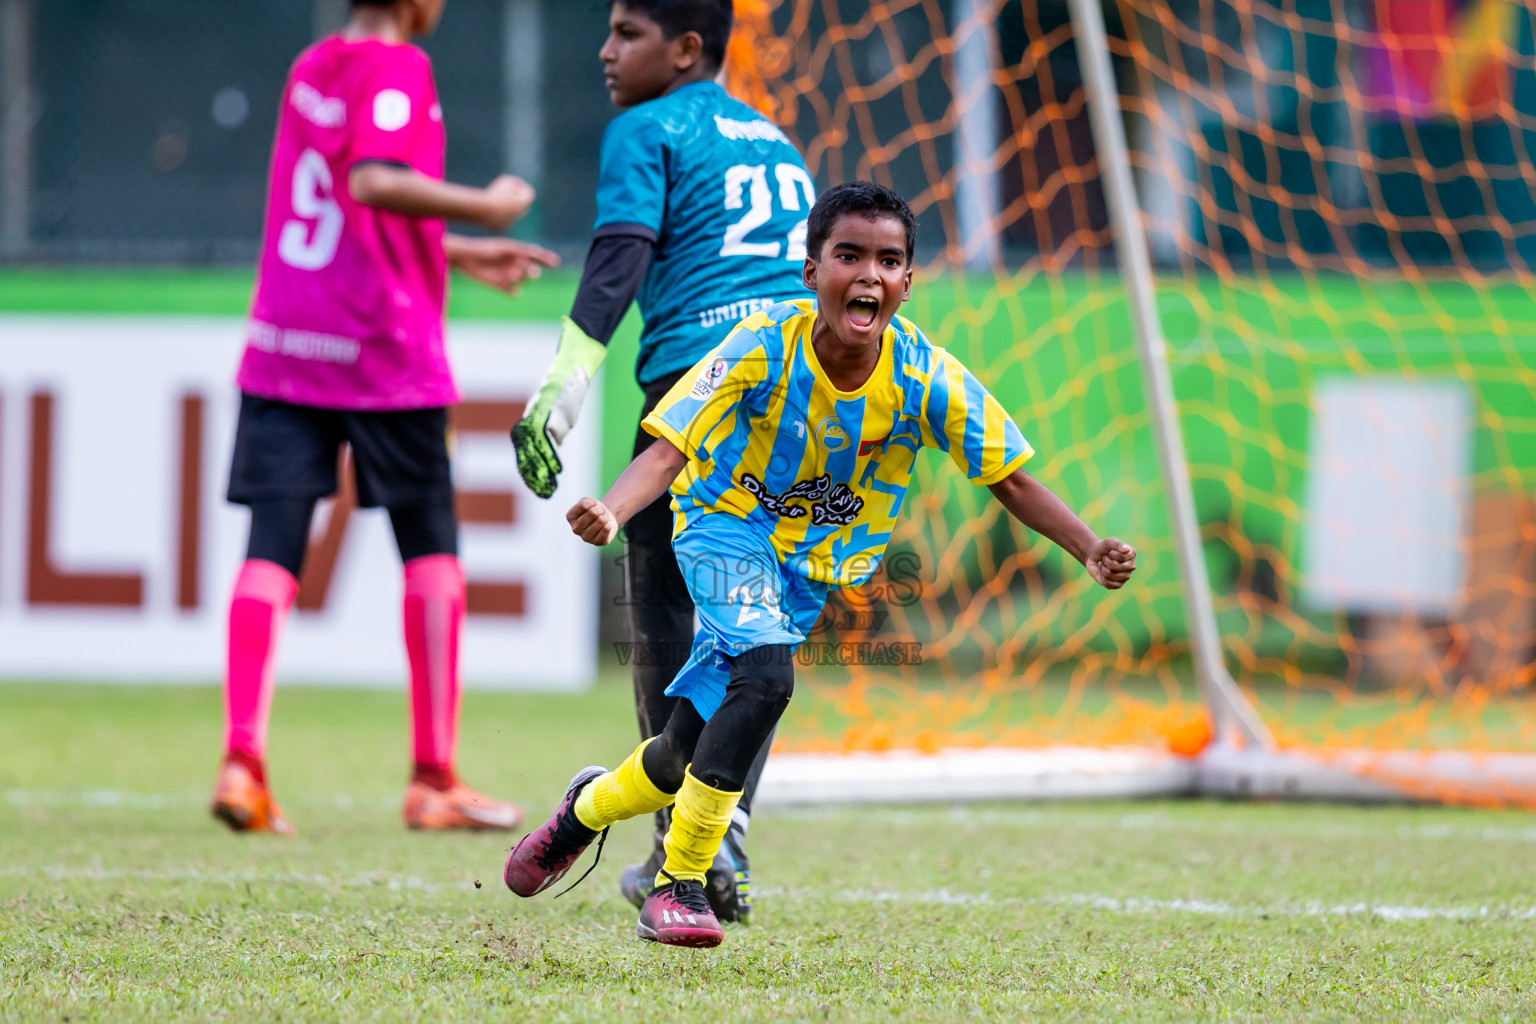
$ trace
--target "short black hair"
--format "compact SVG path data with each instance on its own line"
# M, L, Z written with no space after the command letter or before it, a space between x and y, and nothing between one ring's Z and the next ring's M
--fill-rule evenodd
M671 40L686 32L697 32L702 40L702 56L710 67L717 69L723 65L727 46L733 25L733 0L609 0L609 7L619 4L629 9L643 13L661 28L664 38Z
M358 7L367 6L374 7L394 7L399 0L351 0L351 7Z
M821 251L838 220L847 215L861 215L872 221L885 215L901 221L905 234L907 263L911 263L914 257L916 234L916 218L906 201L892 189L871 181L859 180L836 185L821 194L809 212L807 223L807 252L815 259L821 258Z

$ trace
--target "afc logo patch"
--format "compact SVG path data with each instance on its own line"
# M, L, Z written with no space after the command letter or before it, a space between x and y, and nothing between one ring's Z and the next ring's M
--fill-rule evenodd
M707 398L716 391L728 372L728 366L726 360L722 357L717 357L700 375L690 390L692 396L698 398Z

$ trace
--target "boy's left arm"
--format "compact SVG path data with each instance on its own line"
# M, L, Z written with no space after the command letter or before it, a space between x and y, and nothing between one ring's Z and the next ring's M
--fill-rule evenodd
M1123 586L1136 568L1136 550L1113 537L1100 538L1051 490L1019 468L995 484L988 485L991 491L1011 514L1028 528L1049 538L1083 564L1092 578L1103 587L1113 590Z

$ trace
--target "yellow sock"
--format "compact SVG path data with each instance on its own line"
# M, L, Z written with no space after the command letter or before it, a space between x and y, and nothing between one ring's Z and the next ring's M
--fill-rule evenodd
M595 831L601 831L618 821L659 810L672 804L676 796L659 790L647 776L642 765L642 753L653 738L641 743L630 756L614 770L601 775L579 792L574 809L578 820Z
M741 791L729 792L708 787L691 774L691 767L676 798L671 824L664 841L666 856L662 871L656 878L656 886L670 884L667 875L677 879L691 879L702 883L729 826L733 812L742 795Z

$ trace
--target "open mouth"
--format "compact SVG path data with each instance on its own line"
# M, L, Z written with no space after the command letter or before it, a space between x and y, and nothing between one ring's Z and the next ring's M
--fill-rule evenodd
M866 329L873 325L879 313L879 304L873 297L859 297L850 300L847 306L847 316L854 326L860 329Z

